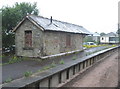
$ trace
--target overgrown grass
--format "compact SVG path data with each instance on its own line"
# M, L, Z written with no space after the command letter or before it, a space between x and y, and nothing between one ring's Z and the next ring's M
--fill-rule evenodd
M33 74L32 71L26 71L24 74L25 77L29 77Z
M52 68L56 66L55 62L53 61L51 65L50 64L50 68Z
M5 83L10 83L12 80L12 78L9 78L5 80Z
M116 47L118 45L104 45L105 46L107 46L105 48L98 50L91 52L86 53L86 56L90 55L97 52L107 49L112 47ZM103 46L103 45L101 45L99 46Z
M77 58L78 57L74 56L73 55L72 60L76 60Z
M58 63L63 64L64 64L64 61L62 60Z
M99 45L83 45L83 47L90 48L98 47L103 46L108 46L108 44L103 44Z
M52 64L49 65L42 68L43 69L38 70L38 72L42 72L54 67L56 67L56 65L54 61L53 60Z
M11 57L9 61L5 63L0 63L0 66L8 64L11 64L23 61L23 60L27 60L27 58L25 57L19 58L21 57L14 56L12 57ZM3 57L2 55L1 57ZM5 57L5 56L4 55L4 57Z

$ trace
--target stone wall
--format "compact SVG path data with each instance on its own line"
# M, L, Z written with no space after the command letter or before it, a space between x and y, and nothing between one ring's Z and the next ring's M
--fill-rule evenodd
M42 39L43 35L43 32L32 23L30 21L26 20L25 20L20 27L16 30L15 39L16 51L16 55L19 56L34 57L41 56L42 55L43 43ZM32 32L32 48L30 49L25 49L25 33L24 32L28 30L31 30Z
M16 51L16 55L19 56L34 57L38 57L48 55L53 55L55 54L67 52L77 50L82 50L83 36L80 34L67 33L63 32L46 31L42 32L44 31L40 30L40 28L36 27L33 23L26 19L22 24L16 31L15 37ZM26 30L32 31L32 48L30 49L26 49L25 46L25 31L28 31ZM69 35L71 36L70 46L66 46L66 36Z
M44 44L44 48L43 46L44 50L44 55L51 55L65 52L77 50L82 50L82 47L83 39L82 35L78 34L67 33L61 32L46 31L43 40L44 38L43 42ZM71 36L71 45L69 46L66 45L66 36L69 35Z

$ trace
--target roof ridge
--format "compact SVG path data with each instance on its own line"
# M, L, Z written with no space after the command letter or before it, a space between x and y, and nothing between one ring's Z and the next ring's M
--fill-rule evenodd
M51 18L44 17L42 16L38 16L31 14L30 14L26 16L28 17L26 18L30 18L33 19L34 23L35 22L42 27L47 30L51 30L51 28L53 32L53 30L58 31L71 32L75 33L90 34L92 34L82 26L81 26L74 24L62 21L61 21L54 19L53 20L51 24ZM59 28L60 29L55 28L54 25L55 26ZM50 26L52 23L54 26Z
M78 26L83 28L83 26L78 25L71 23L67 22L54 19L51 20L55 21L60 22L73 25ZM50 20L50 18L41 16L30 14L26 16L31 16L29 15L34 16L35 16L39 17Z

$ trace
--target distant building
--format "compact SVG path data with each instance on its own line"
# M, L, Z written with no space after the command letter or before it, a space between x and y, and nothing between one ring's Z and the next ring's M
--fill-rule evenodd
M119 42L118 34L116 34L112 32L109 33L100 37L100 43L115 44Z
M92 34L84 28L84 27L69 23L56 20L53 20L52 17L50 19L39 16L32 15L28 15L17 25L13 31L15 32L15 39L16 55L19 56L35 57L39 57L43 56L56 54L65 52L78 50L82 50L83 48L82 43L83 45L83 37L84 39L85 35Z
M96 32L92 34L94 35L92 36L93 40L93 41L98 42L100 42L100 34Z

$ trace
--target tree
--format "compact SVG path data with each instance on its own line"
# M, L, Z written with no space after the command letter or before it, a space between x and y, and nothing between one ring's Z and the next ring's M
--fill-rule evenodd
M101 35L99 36L102 36L107 35L103 32L99 34Z
M23 2L24 3L17 3L13 6L11 7L5 6L0 9L0 14L2 10L2 47L4 52L6 48L9 48L9 50L12 46L13 45L15 44L14 39L15 35L14 37L14 33L11 32L16 25L29 13L29 14L33 14L38 15L39 11L38 13L37 5L36 3L32 4Z
M93 38L91 37L93 36L87 36L84 38L84 42L94 42Z

